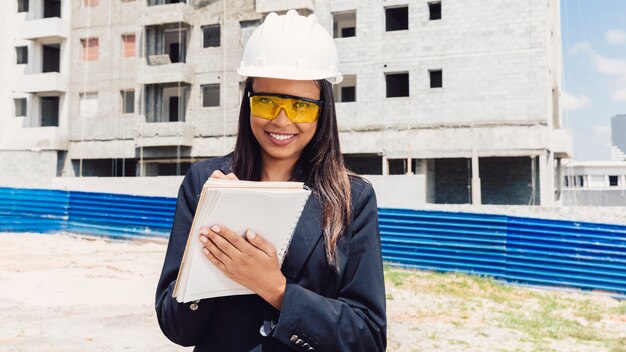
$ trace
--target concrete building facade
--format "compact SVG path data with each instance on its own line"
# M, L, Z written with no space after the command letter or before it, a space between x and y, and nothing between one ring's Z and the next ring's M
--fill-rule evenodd
M0 5L2 20L0 24L0 66L2 78L0 82L0 155L2 162L2 180L32 185L49 183L51 178L60 174L62 160L68 147L69 70L70 14L69 2L58 0L22 0L18 1L3 1Z
M64 176L143 176L183 174L193 161L229 153L233 148L242 93L242 78L235 73L248 37L270 11L284 12L294 7L302 14L316 13L322 25L332 33L339 49L344 82L334 88L342 149L350 168L359 173L384 175L423 174L427 201L433 203L536 204L559 204L560 159L571 157L571 140L561 127L560 97L561 65L560 13L559 0L510 0L488 4L482 1L376 0L219 1L215 0L88 0L76 1L60 0L62 10L61 23L70 12L69 34L58 34L62 48L61 74L66 79L53 87L55 94L62 94L58 131L49 150L57 152L54 173ZM42 94L38 91L3 88L2 102L26 95L28 104ZM6 134L17 138L45 127L32 128L21 125L12 126ZM22 33L6 46L17 46L22 39L35 46L44 41ZM15 149L35 150L31 147L15 148L16 142L2 139L0 153ZM2 124L15 116L2 110ZM5 58L4 71L16 69ZM44 3L53 0L29 0Z

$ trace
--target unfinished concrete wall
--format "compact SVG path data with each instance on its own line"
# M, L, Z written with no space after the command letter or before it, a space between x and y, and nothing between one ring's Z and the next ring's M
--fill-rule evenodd
M357 24L355 37L336 39L343 62L342 73L357 75L357 104L343 105L339 115L359 116L358 120L341 125L345 128L376 126L392 123L422 125L455 123L484 123L488 121L510 122L529 121L547 123L550 117L547 93L551 86L546 55L548 48L546 34L549 30L548 2L534 0L529 2L511 1L495 4L487 4L477 0L442 4L442 20L428 21L428 7L426 2L386 1L361 2L353 1L316 2L316 11L322 7L333 13L356 9ZM408 72L410 76L410 96L406 98L385 99L385 72ZM408 4L409 18L409 30L385 32L384 8ZM428 73L432 69L443 69L443 89L430 89ZM332 28L332 17L324 11L318 14L328 28ZM377 118L385 115L384 124Z
M70 159L95 157L86 149L81 157L75 153L80 144L87 141L98 141L116 144L116 148L107 148L109 157L113 158L134 155L134 148L126 143L115 143L133 139L138 123L138 101L141 94L138 78L141 71L140 58L142 34L140 23L143 13L142 11L145 1L124 2L118 1L101 2L95 7L84 7L82 2L72 2L72 40L70 107L70 138L74 147L70 149ZM80 116L80 93L97 93L98 109L93 116ZM83 60L81 39L98 38L98 52L97 59L90 61ZM136 55L132 57L122 57L122 34L136 34ZM135 90L135 113L122 114L122 90Z
M53 179L57 176L57 151L0 151L0 187L43 188L50 188Z
M426 193L425 176L421 175L390 175L386 176L376 175L363 175L364 178L371 182L376 192L377 202L379 208L393 208L416 209L423 207L426 202Z
M429 21L428 2L392 0L318 0L298 3L308 13L313 10L323 26L333 33L333 14L349 11L355 15L355 36L335 39L341 58L340 71L355 81L356 101L336 104L343 153L353 155L375 155L387 158L415 158L427 160L471 157L474 150L479 157L527 157L541 155L553 156L560 111L558 104L560 57L559 9L557 0L504 1L493 4L478 0L442 3L442 20ZM294 2L278 1L199 1L171 4L143 1L100 1L95 7L84 7L81 1L64 1L63 16L71 22L71 34L63 52L69 72L69 90L62 102L70 145L55 142L51 147L69 149L63 175L75 175L71 160L136 159L144 175L159 173L159 166L144 163L188 162L226 153L233 149L242 90L242 78L235 74L247 39L266 14L263 9L272 8L284 10ZM146 87L172 85L188 87L183 122L153 122L146 118ZM152 43L147 32L148 28L173 29L177 26L185 29L185 63L148 64L147 46L151 42L155 50L162 42ZM408 9L408 30L385 31L385 8L406 5ZM386 75L400 72L409 74L409 96L387 99ZM436 193L452 192L452 202L465 202L466 184L460 193L457 186L436 188L435 177L427 178L427 198L436 202ZM202 85L219 84L219 106L203 106ZM97 93L97 112L86 115L80 112L80 93ZM97 60L83 61L81 39L98 38ZM12 145L25 140L68 140L60 131L12 140ZM219 44L204 47L203 27L219 28ZM124 114L122 91L134 90L134 112ZM122 36L135 35L135 54L125 58ZM431 88L429 70L442 70L442 88ZM551 170L546 170L541 180L551 179ZM19 130L24 121L10 120ZM455 169L444 163L440 167ZM376 171L385 168L375 164Z
M547 71L551 64L546 58L549 45L546 35L552 26L548 3L537 0L529 2L509 1L505 4L486 5L477 0L454 3L444 3L442 20L428 21L428 7L426 3L408 3L409 30L385 32L385 7L407 4L401 1L375 1L371 2L318 0L313 5L322 25L332 32L334 12L356 11L356 36L335 39L340 51L342 74L356 76L356 103L339 103L337 107L341 130L358 135L361 129L427 128L420 132L429 135L431 125L453 125L510 124L513 128L497 131L503 135L529 135L528 141L534 141L528 129L517 125L547 125L552 116L548 93L553 83ZM222 138L234 135L241 91L240 78L234 73L243 52L246 37L264 16L256 10L254 2L232 1L226 6L221 2L199 2L193 9L193 20L186 23L188 47L187 65L193 68L194 83L191 87L187 119L194 127L196 137ZM139 2L103 4L91 9L74 5L73 27L76 37L95 36L100 38L98 69L73 57L77 65L74 80L80 90L99 90L99 97L108 103L100 105L116 107L122 77L126 77L128 83L141 81L144 58L119 60L119 38L122 33L134 32L144 40L137 40L137 53L143 53L145 40L144 26L136 21L138 14L149 16L152 10L175 5L148 6L144 0ZM405 98L385 98L385 73L409 72L410 96ZM233 146L222 142L216 144L204 138L196 138L192 152L194 156L221 155ZM220 84L220 107L201 107L203 84ZM202 27L219 25L221 32L220 46L203 48ZM346 141L343 145L345 153L381 152L383 147L361 142ZM416 132L400 138L383 136L383 143L392 142L406 147L385 151L392 154L406 151ZM443 69L443 88L430 89L428 73L432 69ZM445 141L455 145L456 150L466 149L467 137ZM113 111L102 111L101 117L107 116L106 120L118 118L119 114ZM92 138L82 130L80 140ZM74 41L75 50L79 49L79 41Z
M54 17L44 19L43 1L29 1L28 11L18 12L18 1L4 1L0 6L0 32L3 36L0 40L0 100L0 123L2 127L0 134L0 150L60 150L67 149L67 128L68 124L67 91L69 72L69 1L60 1L55 10L46 14ZM42 100L50 97L58 98L58 107L56 111L41 111ZM26 99L25 112L18 117L14 99ZM26 60L18 63L16 48L21 47L27 51Z

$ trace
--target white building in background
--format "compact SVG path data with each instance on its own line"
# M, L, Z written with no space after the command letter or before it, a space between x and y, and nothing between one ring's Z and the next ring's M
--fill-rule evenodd
M0 118L3 128L0 155L7 160L0 175L0 185L45 186L52 176L152 176L184 173L192 162L229 153L234 145L242 85L236 71L247 38L270 11L284 12L293 6L302 14L314 13L336 39L345 80L335 89L342 147L348 165L357 173L386 175L414 173L422 176L426 201L436 203L534 204L551 205L560 202L554 181L561 159L571 157L571 139L562 128L559 102L561 62L560 11L559 0L508 0L492 4L477 0L456 1L408 0L300 0L294 1L264 0L249 1L197 0L89 0L73 1L63 0L26 0L3 2L2 15L19 28L2 46L13 53L26 44L33 62L18 64L15 57L2 57L2 72L25 71L21 77L16 73L2 89ZM43 62L58 47L58 72L42 72ZM61 12L51 19L41 14L57 5ZM37 179L26 177L35 166L42 169ZM39 108L42 104L52 107L50 115ZM25 2L30 4L25 12L17 7ZM54 126L45 126L54 114ZM58 110L51 104L58 97Z
M583 162L569 162L564 164L563 169L563 204L574 206L626 206L626 161L587 161Z

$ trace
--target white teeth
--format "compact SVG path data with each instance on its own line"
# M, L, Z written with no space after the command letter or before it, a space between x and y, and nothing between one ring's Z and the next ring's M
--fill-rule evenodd
M287 140L292 138L296 135L281 135L277 134L269 133L272 138L279 140Z

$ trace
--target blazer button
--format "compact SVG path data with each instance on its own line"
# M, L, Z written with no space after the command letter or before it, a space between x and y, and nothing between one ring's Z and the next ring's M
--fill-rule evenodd
M260 335L261 335L265 337L269 336L269 332L265 330L265 324L264 324L260 326L260 331L259 329Z
M305 343L301 346L303 350L306 350L311 346L307 343Z
M294 334L294 336L293 334L290 338L290 342L294 343L298 340L298 336Z
M295 342L295 344L298 346L300 346L305 342L301 339L297 339Z

